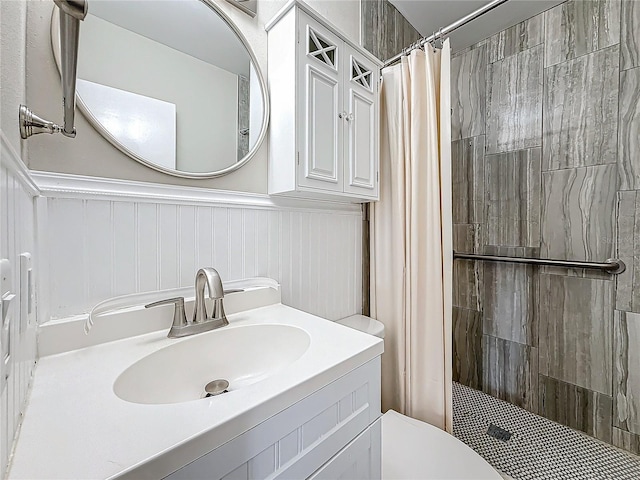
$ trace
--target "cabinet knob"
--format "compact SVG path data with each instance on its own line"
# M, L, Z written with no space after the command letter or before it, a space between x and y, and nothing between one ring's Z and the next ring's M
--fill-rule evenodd
M345 111L345 117L348 122L350 122L352 121L354 117L353 113L349 113L348 116Z
M340 112L338 115L339 119L344 119L342 118L346 116L346 112Z

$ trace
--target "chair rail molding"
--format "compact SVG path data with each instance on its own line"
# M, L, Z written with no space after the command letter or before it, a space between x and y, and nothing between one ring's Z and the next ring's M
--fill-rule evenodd
M31 176L43 196L57 198L92 199L100 199L114 201L133 201L144 203L161 203L179 205L221 206L229 208L244 208L278 210L300 210L324 212L328 211L345 214L361 215L361 204L345 203L328 200L275 197L264 194L238 192L142 182L39 171L32 171Z

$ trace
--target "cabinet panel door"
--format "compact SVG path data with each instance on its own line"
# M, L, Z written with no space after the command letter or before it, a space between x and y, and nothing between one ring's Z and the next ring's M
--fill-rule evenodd
M346 46L344 69L346 86L347 128L344 149L345 161L344 165L345 173L345 192L371 197L378 197L378 147L376 143L378 127L378 107L377 96L379 76L377 66L351 48Z
M341 79L341 57L344 44L341 40L321 25L300 11L299 26L299 83L299 102L298 173L299 185L330 191L343 191L343 177L342 158L344 122L342 118L343 89Z
M381 419L378 419L309 478L309 480L381 480Z

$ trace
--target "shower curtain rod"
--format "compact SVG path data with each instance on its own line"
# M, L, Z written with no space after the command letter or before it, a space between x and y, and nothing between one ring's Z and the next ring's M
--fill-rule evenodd
M383 68L391 65L395 63L406 53L414 49L419 48L432 41L436 40L445 36L464 25L481 16L508 1L509 0L494 0L446 27L440 29L439 31L428 37L424 37L411 45L407 48L403 49L402 52L389 59L384 63Z

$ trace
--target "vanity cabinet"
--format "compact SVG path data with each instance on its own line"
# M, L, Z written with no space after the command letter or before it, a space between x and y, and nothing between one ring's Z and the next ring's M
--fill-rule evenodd
M379 168L379 113L378 98L380 61L360 47L350 41L304 3L292 0L266 27L268 34L268 80L271 102L271 118L269 150L269 193L311 197L330 196L356 201L378 200Z
M376 357L286 409L165 478L172 480L205 479L242 480L269 478L294 479L312 478L317 480L342 478L367 480L381 478L381 450L380 357Z

